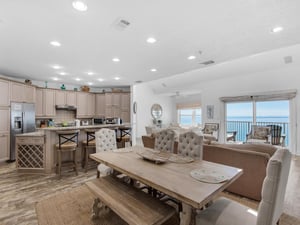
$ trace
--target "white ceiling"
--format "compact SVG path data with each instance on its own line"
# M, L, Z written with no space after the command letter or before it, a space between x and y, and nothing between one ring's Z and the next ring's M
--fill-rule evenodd
M155 0L148 1L134 0L85 0L89 9L85 12L79 12L72 8L72 0L0 0L0 74L9 76L45 81L52 81L53 76L59 78L58 82L81 85L93 82L93 86L98 87L131 85L139 80L145 82L164 78L194 70L205 70L209 67L216 68L222 63L236 59L300 43L300 0L281 1L277 0L228 0L224 1L216 0L205 1L201 0L165 0L161 1ZM122 30L115 26L115 22L121 18L130 22L130 26ZM272 33L271 28L282 25L283 31L279 33ZM205 66L199 63L209 60L215 60L215 65ZM61 42L61 47L53 47L48 43L54 40ZM146 39L151 36L156 38L157 42L153 44L146 43ZM196 60L186 60L189 55L196 55ZM56 64L61 65L62 69L56 70L51 67ZM115 57L120 58L120 62L116 63L111 60ZM87 75L87 71L93 71L95 75ZM117 81L112 78L118 75L121 79ZM58 75L62 71L67 72L65 76ZM150 68L156 68L158 72L151 72ZM211 79L210 76L203 76L203 79ZM99 78L105 80L99 83ZM75 78L82 78L76 82Z

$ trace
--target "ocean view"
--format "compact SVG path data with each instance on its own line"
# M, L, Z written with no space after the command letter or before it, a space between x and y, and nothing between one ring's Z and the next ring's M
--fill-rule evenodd
M238 141L242 141L242 142L246 141L246 134L248 134L251 128L253 118L249 116L228 116L227 119L227 130L228 132L237 131L236 140ZM273 125L278 125L282 127L282 134L286 134L285 145L287 146L289 142L289 129L288 131L289 117L287 116L257 116L256 121L257 125L265 126L275 124ZM184 125L188 125L192 124L192 120L191 116L182 116L181 119L181 124ZM201 117L197 115L196 119L197 123L201 124Z
M251 129L252 121L253 121L252 117L239 117L236 116L232 117L227 117L227 131L229 132L233 131L237 131L236 141L246 141L246 135ZM289 140L289 132L288 128L289 120L288 116L263 116L259 117L260 116L256 117L256 124L259 125L263 126L272 125L278 125L282 127L282 134L286 134L285 145L288 146Z

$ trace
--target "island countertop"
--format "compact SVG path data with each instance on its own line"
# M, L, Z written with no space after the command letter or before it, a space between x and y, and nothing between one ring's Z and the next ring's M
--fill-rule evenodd
M31 132L27 133L17 134L14 136L19 137L41 137L46 135L42 132L38 131L35 132Z
M98 129L105 128L112 128L125 127L129 127L132 125L129 123L123 123L121 124L110 124L92 125L75 126L63 127L53 127L37 128L38 131L54 131L65 130L69 130L80 129L78 130L85 129L95 129L100 128Z

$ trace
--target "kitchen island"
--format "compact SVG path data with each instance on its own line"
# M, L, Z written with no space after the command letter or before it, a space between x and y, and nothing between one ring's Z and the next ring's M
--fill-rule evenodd
M122 124L113 124L93 125L81 126L59 127L55 127L37 128L37 132L27 133L21 134L16 136L16 152L17 150L16 156L17 168L19 172L41 173L54 173L56 168L57 155L55 150L55 146L58 142L58 137L56 132L64 130L80 130L79 139L79 144L77 152L77 161L80 162L82 158L81 153L81 142L86 139L85 129L94 129L109 128L118 130L120 128L127 127L131 127L130 123L126 123ZM69 156L65 156L66 158Z

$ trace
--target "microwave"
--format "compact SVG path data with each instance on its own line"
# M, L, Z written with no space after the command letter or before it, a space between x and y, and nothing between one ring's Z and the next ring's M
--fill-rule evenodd
M96 125L101 124L105 124L105 118L104 117L101 117L97 118L93 118L93 124Z

